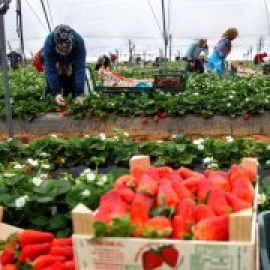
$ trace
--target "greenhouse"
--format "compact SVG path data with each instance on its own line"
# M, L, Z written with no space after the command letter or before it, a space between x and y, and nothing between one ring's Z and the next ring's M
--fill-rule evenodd
M7 270L270 270L270 4L270 0L13 0L0 0L0 269Z

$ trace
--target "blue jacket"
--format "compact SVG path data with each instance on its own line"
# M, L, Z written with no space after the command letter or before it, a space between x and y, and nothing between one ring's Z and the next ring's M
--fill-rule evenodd
M72 72L75 72L75 94L78 95L84 92L85 73L86 63L86 51L83 38L77 33L73 29L74 42L72 50L66 57L61 55L56 52L55 48L54 33L49 34L45 41L43 49L43 53L45 69L46 78L47 82L52 90L54 95L60 94L61 90L59 86L57 64L64 65L64 66L75 65L75 70Z
M204 48L200 48L198 44L198 41L197 41L194 43L189 47L187 53L186 51L186 56L187 60L197 60L199 56L202 53L200 52L205 52L203 53L208 54L208 49Z

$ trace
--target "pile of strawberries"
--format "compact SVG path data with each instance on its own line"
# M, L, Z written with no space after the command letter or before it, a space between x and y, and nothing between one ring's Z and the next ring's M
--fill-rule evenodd
M53 234L47 232L43 232L31 230L26 230L19 234L11 236L6 242L1 255L1 262L2 270L17 270L22 269L45 270L75 270L74 252L73 251L72 238L55 239Z
M229 214L238 212L242 210L252 208L255 193L253 184L256 180L256 173L253 171L233 164L227 172L206 170L202 174L183 167L177 170L171 168L166 166L157 168L151 167L145 170L138 168L131 169L131 174L125 175L117 179L113 189L109 191L101 198L98 210L95 214L96 221L105 223L108 227L115 220L123 217L129 215L130 222L135 228L131 234L136 237L161 238L184 239L209 240L224 241L228 240L229 222Z

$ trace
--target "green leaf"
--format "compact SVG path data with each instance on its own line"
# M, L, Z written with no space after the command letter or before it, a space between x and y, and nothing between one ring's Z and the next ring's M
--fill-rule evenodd
M52 230L65 228L67 224L67 220L66 216L62 215L58 214L60 215L57 215L51 218L49 222L49 226L48 229Z
M46 227L49 223L49 219L47 217L43 216L39 216L30 220L33 225L40 227Z

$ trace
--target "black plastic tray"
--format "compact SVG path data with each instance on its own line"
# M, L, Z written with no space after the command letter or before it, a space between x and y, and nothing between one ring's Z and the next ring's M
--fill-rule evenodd
M270 211L264 211L258 215L259 235L260 250L260 254L261 270L269 270L270 268Z

